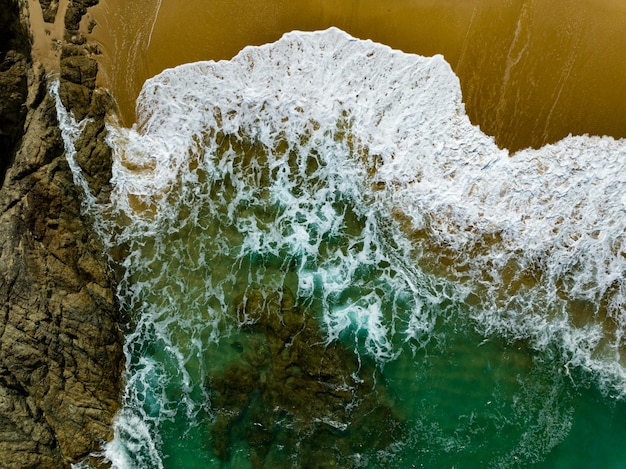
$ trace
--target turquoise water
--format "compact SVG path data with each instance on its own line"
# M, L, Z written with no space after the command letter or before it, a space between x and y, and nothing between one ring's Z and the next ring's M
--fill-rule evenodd
M120 277L119 295L129 322L126 332L127 384L114 439L103 453L117 468L174 467L623 467L626 463L623 422L626 378L621 360L626 233L624 143L606 138L572 137L544 149L508 155L470 123L464 112L458 81L442 57L426 58L401 53L333 30L290 34L274 45L246 49L232 61L191 64L169 70L147 82L138 101L139 124L128 130L112 123L109 128L115 159L112 204L97 207L104 239L112 250L125 252L117 266Z

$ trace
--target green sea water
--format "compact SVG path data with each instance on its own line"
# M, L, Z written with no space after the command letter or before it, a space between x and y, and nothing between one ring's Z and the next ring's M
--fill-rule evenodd
M625 219L621 207L623 142L598 139L571 139L555 147L510 157L465 118L457 80L443 60L411 56L331 30L319 34L294 33L274 45L247 49L231 62L190 64L164 73L146 84L138 105L139 123L130 130L112 123L109 128L115 160L112 203L95 207L120 280L119 295L126 318L126 389L113 440L102 453L117 468L339 468L626 467L624 382L620 354L621 346ZM601 150L606 164L594 164Z

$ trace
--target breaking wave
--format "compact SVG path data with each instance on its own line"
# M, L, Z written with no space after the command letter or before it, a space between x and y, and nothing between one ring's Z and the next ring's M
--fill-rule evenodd
M215 417L208 381L230 352L215 348L225 338L239 337L241 328L256 321L244 306L260 294L269 305L271 294L291 295L318 320L326 344L342 343L361 360L372 360L380 370L424 355L426 350L445 348L451 336L475 334L482 341L523 342L529 353L553 357L554 387L583 381L618 399L626 392L624 361L626 238L626 143L605 137L570 137L537 150L526 150L510 155L466 118L458 79L441 56L427 58L405 53L331 29L314 33L292 32L273 44L245 49L231 61L194 63L167 70L145 83L137 104L138 123L128 130L111 123L109 141L115 153L112 202L105 210L110 226L107 235L112 250L124 246L128 253L121 261L120 296L134 327L127 334L128 371L124 410L118 419L117 438L106 453L117 467L163 464L155 448L167 446L163 423L183 417L193 427ZM553 389L523 390L533 420L522 413L511 420L535 428L521 433L517 446L493 457L493 464L507 466L507 453L534 462L565 437L570 427L571 412L559 404ZM430 432L446 448L441 428L419 423L407 434ZM554 433L529 450L529 438L549 428ZM384 449L393 458L397 447ZM131 438L132 428L143 433Z

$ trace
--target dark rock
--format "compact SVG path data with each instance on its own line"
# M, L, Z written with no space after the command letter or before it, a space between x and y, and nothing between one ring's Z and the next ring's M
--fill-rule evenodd
M43 17L44 21L48 23L54 23L58 9L59 5L59 0L40 0L40 4L42 9Z
M61 79L59 93L63 104L66 109L70 110L76 120L80 121L88 115L91 103L92 93L95 87L95 73L97 70L97 64L93 58L84 56L71 56L61 59Z
M66 32L72 35L78 35L83 36L78 33L80 23L88 8L97 4L98 4L99 0L69 0L69 4L67 8L65 17L64 19ZM71 38L71 36L66 36L66 41L76 43ZM84 38L81 38L80 41L84 41Z
M81 46L86 45L86 39L80 31L76 30L65 30L64 40L69 44Z
M7 54L2 64L3 69L0 73L0 87L3 91L3 98L0 102L0 181L2 181L7 168L12 163L15 147L19 140L26 115L25 99L28 93L27 78L28 62L25 57L17 54Z
M67 43L63 45L61 55L61 59L71 56L82 55L86 55L87 51L85 47L71 43Z
M384 450L401 436L402 423L389 404L390 400L377 371L338 343L326 344L316 322L307 311L299 307L288 290L270 293L259 290L250 291L237 310L238 319L245 325L241 340L236 343L241 354L236 361L227 365L222 372L209 377L208 386L216 418L211 430L214 453L223 460L229 460L232 442L245 440L250 448L250 461L253 467L281 467L289 460L289 467L346 467L346 459L362 451L362 445L375 450Z
M65 154L53 98L46 93L48 85L43 67L33 70L28 43L28 34L16 0L0 0L0 27L3 67L0 71L0 103L2 115L0 135L8 136L2 143L1 163L4 176L0 194L0 467L21 468L62 468L86 458L112 436L112 420L120 404L124 360L114 279L106 261L101 241L92 228L93 223L81 211L83 195L74 182ZM96 66L87 46L83 52L74 47L61 63L61 88L64 92L64 102L78 118L89 116L94 120L85 128L76 157L84 168L94 196L107 197L111 161L110 152L104 146L104 117L114 104L108 95L95 89ZM44 13L56 8L53 2L42 2Z
M72 33L79 30L80 21L87 11L87 6L83 5L82 2L74 0L70 0L66 12L65 19L64 17L66 31L71 34Z
M95 89L95 85L97 70L97 62L92 58L87 56L73 55L61 59L61 79L66 80L79 85L85 86L91 90Z
M47 452L56 447L57 459L75 461L98 449L101 440L112 438L110 423L119 405L123 359L121 347L122 339L117 323L118 309L113 292L113 279L103 258L102 245L80 213L81 195L73 182L71 173L63 155L54 157L59 151L60 137L51 132L44 144L53 147L28 154L18 152L14 167L33 156L37 161L25 162L24 167L32 170L21 173L10 169L0 197L0 269L2 273L0 317L4 318L0 347L0 387L22 390L23 395L33 402L34 416L46 417L32 423L33 427L42 426L41 434L50 435ZM31 148L31 139L40 140L38 126L48 129L54 128L48 120L54 116L45 113L53 107L44 102L35 115L24 137L24 149ZM62 467L57 463L47 467Z
M0 5L0 90L2 90L2 99L0 99L0 188L7 168L12 164L17 145L21 136L26 116L26 100L28 93L28 74L32 66L30 58L30 47L28 31L19 20L19 8L17 2L13 1L9 2L5 0Z
M102 202L106 200L110 191L110 187L109 182L112 176L111 170L112 162L112 153L111 148L105 143L106 129L103 124L103 116L99 119L93 119L86 125L84 130L76 145L77 147L75 158L81 168L93 195L97 197ZM96 113L102 112L102 108L98 108L98 106L114 106L113 102L107 100L112 99L106 92L96 91L93 96L96 103L100 103L91 109L93 117Z
M97 26L97 24L95 20L91 19L89 22L88 27L88 33L91 34L96 26Z

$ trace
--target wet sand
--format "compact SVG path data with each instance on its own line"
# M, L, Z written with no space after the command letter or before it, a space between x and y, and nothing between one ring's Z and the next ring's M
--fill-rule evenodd
M569 134L626 136L626 4L617 0L524 0L412 0L376 1L304 0L296 3L285 0L260 2L249 0L188 0L183 6L173 0L147 0L140 2L125 0L102 0L85 22L93 18L98 22L91 37L100 43L103 51L100 84L109 87L117 98L126 125L134 121L134 101L144 81L166 68L193 61L229 59L247 45L257 45L276 40L285 32L296 29L313 30L336 26L359 38L368 38L408 52L424 55L443 54L460 78L465 103L470 118L503 147L513 150L553 142Z
M64 31L64 18L68 4L68 0L60 0L55 21L51 23L44 22L42 10L38 2L32 0L28 0L29 18L32 34L32 55L35 62L43 65L47 73L56 74L60 73L60 66L59 62L60 58Z

